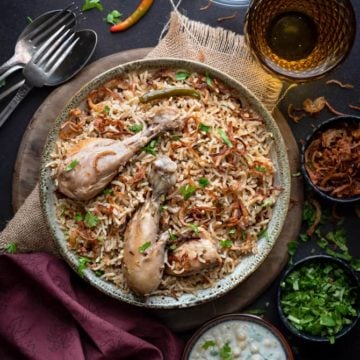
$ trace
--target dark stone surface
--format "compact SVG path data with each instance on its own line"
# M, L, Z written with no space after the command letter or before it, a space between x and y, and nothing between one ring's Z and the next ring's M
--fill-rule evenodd
M169 17L170 5L167 0L157 0L146 16L134 27L123 33L111 34L103 20L109 10L118 9L126 16L132 12L137 1L103 0L104 13L94 10L85 13L86 19L81 22L79 28L92 28L98 33L99 43L92 60L117 52L133 48L155 46L162 29ZM325 96L337 110L351 114L360 115L356 111L348 109L348 103L360 105L360 73L358 69L360 61L360 43L358 34L355 44L349 56L343 64L326 78L300 86L290 91L280 105L280 109L286 114L288 103L300 105L304 99ZM18 147L27 125L36 109L50 92L50 88L34 89L0 131L0 230L12 216L11 201L11 191L12 175ZM360 324L355 328L353 332L333 346L321 346L305 343L291 337L285 330L280 321L276 311L275 296L278 283L274 282L269 289L252 307L257 308L266 308L266 318L272 322L282 330L292 345L296 358L300 360L325 359L341 359L354 360L359 358L360 350ZM70 2L62 0L53 0L49 2L42 0L23 1L19 0L2 0L0 18L0 63L4 62L12 53L17 36L27 24L26 16L35 17L46 11L66 6ZM217 27L217 17L232 14L233 10L212 5L207 11L199 11L200 7L208 2L205 0L184 1L180 8L182 12L191 18ZM344 224L347 231L350 250L354 256L360 256L360 223L351 207L338 210L347 217ZM312 125L334 116L326 110L316 117L303 119L299 124L290 123L297 139L303 139L311 130ZM242 34L245 9L239 9L237 19L222 22L221 26ZM344 90L334 86L325 86L325 80L335 78L355 85L355 90ZM296 259L310 254L315 248L315 253L321 252L315 243L309 242L300 246ZM356 13L360 14L360 3L353 1ZM76 4L81 5L83 0L75 0ZM185 339L192 334L182 334ZM0 104L0 109L4 107L4 102Z

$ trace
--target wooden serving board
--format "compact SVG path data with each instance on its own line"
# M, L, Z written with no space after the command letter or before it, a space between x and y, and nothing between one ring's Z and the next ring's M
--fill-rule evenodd
M259 295L267 289L279 274L286 264L288 260L287 246L288 242L296 238L300 230L303 199L303 186L300 177L293 177L291 189L291 203L283 230L270 254L259 268L245 281L236 288L218 299L192 308L177 310L151 310L154 314L162 319L173 331L186 331L198 326L216 316L241 310L252 303ZM144 58L151 48L141 48L118 53L101 59L87 66L76 78L53 91L42 104L34 115L25 133L20 146L15 166L15 170L13 178L13 207L15 211L19 208L34 187L38 180L40 159L47 134L58 114L72 95L76 92L87 82L104 71L123 63ZM299 153L297 144L288 124L280 112L276 110L273 114L283 135L287 148L292 173L298 172L299 164Z

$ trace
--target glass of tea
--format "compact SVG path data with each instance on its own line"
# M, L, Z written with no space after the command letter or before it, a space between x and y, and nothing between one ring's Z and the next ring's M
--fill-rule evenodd
M321 77L341 63L346 58L354 42L356 27L355 15L350 0L253 0L247 12L244 31L247 43L254 55L264 68L284 79L301 82Z

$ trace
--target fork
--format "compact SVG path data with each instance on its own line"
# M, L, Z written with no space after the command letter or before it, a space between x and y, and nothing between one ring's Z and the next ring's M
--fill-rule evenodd
M47 81L63 62L70 53L80 38L75 38L75 33L63 26L58 30L46 41L39 48L32 57L31 61L26 64L23 70L23 74L25 78L25 82L7 106L3 110L0 114L0 127L2 126L19 104L23 100L33 87L40 87L47 85Z
M62 10L55 13L38 25L36 19L21 33L16 43L14 55L2 65L0 67L0 75L6 72L6 76L10 75L13 72L17 70L11 68L16 65L23 66L28 62L29 62L37 47L41 45L46 39L62 26L64 26L71 29L75 27L76 23L76 17L70 9L74 4L74 2Z

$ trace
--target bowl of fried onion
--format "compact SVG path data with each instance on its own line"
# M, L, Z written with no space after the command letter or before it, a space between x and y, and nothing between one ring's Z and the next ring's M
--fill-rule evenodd
M352 116L349 115L332 118L322 123L308 136L303 145L301 157L301 164L303 176L314 191L322 197L328 200L339 203L351 203L360 202L360 117Z

